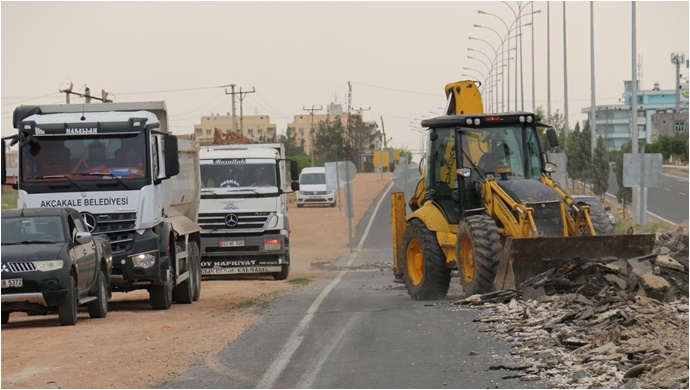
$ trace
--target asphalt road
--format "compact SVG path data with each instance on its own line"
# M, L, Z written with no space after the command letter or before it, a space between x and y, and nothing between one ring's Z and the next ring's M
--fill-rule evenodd
M678 224L688 219L689 213L689 200L688 195L689 191L688 182L688 177L683 177L670 174L662 173L660 180L661 187L647 188L647 208L648 220L653 219L665 221L671 224ZM618 190L615 174L611 173L609 177L609 187L607 194L608 198L612 200L616 200L615 196Z
M374 204L357 230L354 242L355 250L338 260L330 278L302 290L277 299L265 312L262 320L248 330L216 356L203 362L166 384L164 388L488 388L545 388L542 382L524 382L514 378L515 371L506 369L519 363L510 354L511 344L498 340L494 334L481 332L481 325L473 321L481 314L481 310L452 305L463 297L457 277L452 279L449 295L441 301L416 302L410 299L403 284L393 284L390 211L390 191L385 191ZM411 177L409 185L415 185Z

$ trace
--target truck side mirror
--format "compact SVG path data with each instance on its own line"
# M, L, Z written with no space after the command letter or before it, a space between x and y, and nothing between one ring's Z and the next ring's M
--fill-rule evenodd
M559 146L559 143L556 131L555 129L551 127L546 130L546 134L550 147L554 148Z
M7 167L6 160L6 155L5 142L3 139L2 144L2 159L1 164L2 162L1 175L1 184L6 184L6 165Z
M296 161L292 160L290 160L290 171L291 179L294 181L299 180L298 164Z
M295 160L290 160L290 174L292 182L291 183L291 189L293 192L298 191L300 187L299 182L299 177L298 164Z
M178 174L180 170L178 152L178 141L176 136L168 134L165 134L163 139L164 143L165 171L165 176L170 177L174 176Z

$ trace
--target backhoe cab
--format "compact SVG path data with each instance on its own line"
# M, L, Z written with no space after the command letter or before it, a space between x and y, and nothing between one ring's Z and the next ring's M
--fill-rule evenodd
M476 82L464 81L446 85L448 115L422 121L429 134L425 167L415 193L408 202L413 213L406 215L403 193L392 193L392 211L395 279L404 282L413 299L430 300L443 298L448 292L451 271L457 269L465 294L470 295L515 287L531 277L576 258L585 259L611 256L630 257L651 253L654 235L613 236L612 225L598 222L608 217L578 204L549 176L558 169L548 158L540 142L540 130L544 129L550 146L558 146L555 129L539 123L539 116L526 112L484 115Z

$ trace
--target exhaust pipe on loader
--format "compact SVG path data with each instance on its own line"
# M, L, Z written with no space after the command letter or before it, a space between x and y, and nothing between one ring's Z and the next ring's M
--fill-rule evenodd
M496 290L515 289L529 279L549 270L577 261L601 260L609 258L624 260L651 254L654 246L655 234L639 234L637 235L612 235L590 236L518 238L506 237L494 283Z

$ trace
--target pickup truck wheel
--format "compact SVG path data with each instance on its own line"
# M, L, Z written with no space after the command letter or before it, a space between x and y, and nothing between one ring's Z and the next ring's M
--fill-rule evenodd
M172 306L173 294L173 289L172 282L169 271L166 271L162 276L162 284L152 285L149 288L150 302L154 310L167 310Z
M106 279L104 272L101 269L98 274L96 297L97 299L88 303L87 305L88 311L90 318L105 318L107 314L108 306L108 282Z
M61 326L70 325L75 325L77 321L78 298L76 282L74 278L70 277L70 283L68 287L68 293L63 303L58 305L58 312L59 322Z
M290 263L289 248L286 252L285 256L286 260L286 264L281 265L281 270L280 272L276 272L272 274L274 280L286 280L289 274Z
M9 321L10 312L6 311L2 311L2 324L7 324Z

